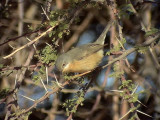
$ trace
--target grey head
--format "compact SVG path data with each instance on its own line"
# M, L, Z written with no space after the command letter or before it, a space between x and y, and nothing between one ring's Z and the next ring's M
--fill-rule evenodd
M64 53L60 55L57 59L55 65L58 70L58 71L63 72L64 68L67 66L70 61L70 59L66 53Z

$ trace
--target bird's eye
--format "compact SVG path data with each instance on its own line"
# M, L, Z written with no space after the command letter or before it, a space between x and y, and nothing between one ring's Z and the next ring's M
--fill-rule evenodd
M63 68L65 65L65 63L63 63L62 66Z

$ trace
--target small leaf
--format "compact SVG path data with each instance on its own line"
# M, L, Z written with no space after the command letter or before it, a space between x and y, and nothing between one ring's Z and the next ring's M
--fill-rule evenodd
M146 32L145 37L152 35L158 32L159 30L160 29L152 28L151 29L151 30Z

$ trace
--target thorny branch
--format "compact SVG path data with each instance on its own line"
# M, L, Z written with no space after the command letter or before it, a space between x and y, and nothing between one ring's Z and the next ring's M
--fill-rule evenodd
M147 40L143 43L140 45L135 46L135 47L130 49L123 52L123 54L118 57L113 59L114 60L109 61L108 64L105 65L101 68L104 68L110 65L119 60L121 60L128 56L130 54L138 50L140 46L141 47L145 47L149 46L149 45L157 40L160 36L159 32L158 35L157 33L154 37L150 38L151 36L148 38L150 40Z
M61 90L61 88L55 88L54 90L47 93L42 97L38 100L36 101L35 102L32 106L24 111L23 112L22 114L24 114L28 112L37 106L38 103L40 103L46 99L51 95ZM134 47L136 48L132 48L128 50L126 50L128 51L122 54L122 55L114 59L106 65L102 67L104 68L111 64L112 64L117 61L120 60L121 60L127 56L128 55L137 50L138 50L138 47ZM156 41L160 36L160 34L156 35L154 35L156 36L149 39L140 45L138 46L142 46L144 47L148 46L152 43ZM86 73L74 76L70 81L67 81L62 84L62 87L64 87L70 83L76 78L82 76L91 72L92 71L90 71L86 72ZM72 115L71 113L71 115L70 118ZM132 106L133 108L133 105Z

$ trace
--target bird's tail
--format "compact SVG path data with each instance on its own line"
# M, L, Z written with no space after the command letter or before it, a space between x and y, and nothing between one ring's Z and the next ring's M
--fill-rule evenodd
M95 43L100 44L102 44L103 46L104 42L104 41L106 37L106 35L110 28L114 22L115 21L111 20L108 22L108 24L104 29L100 36L99 37L95 42Z

